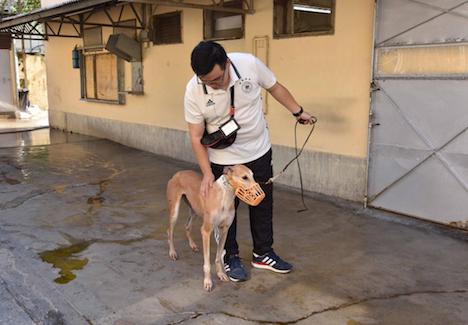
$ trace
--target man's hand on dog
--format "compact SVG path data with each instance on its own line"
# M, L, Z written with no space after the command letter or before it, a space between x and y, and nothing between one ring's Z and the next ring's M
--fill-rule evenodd
M209 189L213 186L213 183L215 179L213 173L207 173L203 175L203 177L202 181L200 185L200 192L202 196L202 197L206 197L208 194Z

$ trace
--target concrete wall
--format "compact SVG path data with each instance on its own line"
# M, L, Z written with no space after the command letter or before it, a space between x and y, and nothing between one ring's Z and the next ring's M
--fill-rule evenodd
M26 54L25 59L26 62L27 88L29 91L28 96L29 100L32 105L36 105L43 109L47 109L48 107L47 85L46 76L46 72L45 59L44 55L38 54ZM22 54L18 54L19 58L18 57L19 65L18 63L19 76L20 80L25 78L24 73L24 65L23 61Z
M304 180L307 189L352 200L362 200L365 192L367 142L374 0L337 1L334 35L303 37L284 39L272 39L273 19L272 0L256 0L255 4L256 14L246 16L246 33L244 39L221 42L228 51L241 51L252 52L252 39L257 36L269 36L269 65L281 83L285 84L304 107L318 117L319 122L302 158ZM79 70L71 69L71 51L78 40L51 38L46 48L50 118L51 125L60 128L105 137L125 144L177 158L193 161L186 133L186 124L183 117L183 97L186 83L192 75L189 63L189 56L192 49L203 37L202 22L202 10L184 9L182 14L183 44L149 46L144 49L143 69L145 88L145 96L126 95L126 105L113 105L80 101L80 89ZM275 151L274 158L277 172L294 156L293 144L294 118L270 97L267 118ZM292 164L286 176L279 178L278 182L293 186L299 186L297 171ZM308 127L300 127L298 136L301 143L307 134ZM172 11L177 9L160 7L159 12Z

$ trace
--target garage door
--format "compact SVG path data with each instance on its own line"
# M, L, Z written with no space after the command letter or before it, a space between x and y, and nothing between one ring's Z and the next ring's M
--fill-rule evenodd
M377 4L375 36L374 67L369 155L369 167L367 203L371 206L462 228L468 228L468 1L452 0L379 0Z

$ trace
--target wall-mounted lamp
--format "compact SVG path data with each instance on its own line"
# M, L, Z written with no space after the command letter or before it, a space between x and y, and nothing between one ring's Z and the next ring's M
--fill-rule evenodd
M79 69L80 67L80 52L77 47L76 45L75 47L72 51L72 63L73 69Z

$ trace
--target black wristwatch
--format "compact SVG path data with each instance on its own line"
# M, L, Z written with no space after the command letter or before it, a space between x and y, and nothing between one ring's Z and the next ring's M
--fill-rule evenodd
M298 112L294 113L292 113L293 116L298 117L305 111L303 110L302 106L300 106L300 110Z

